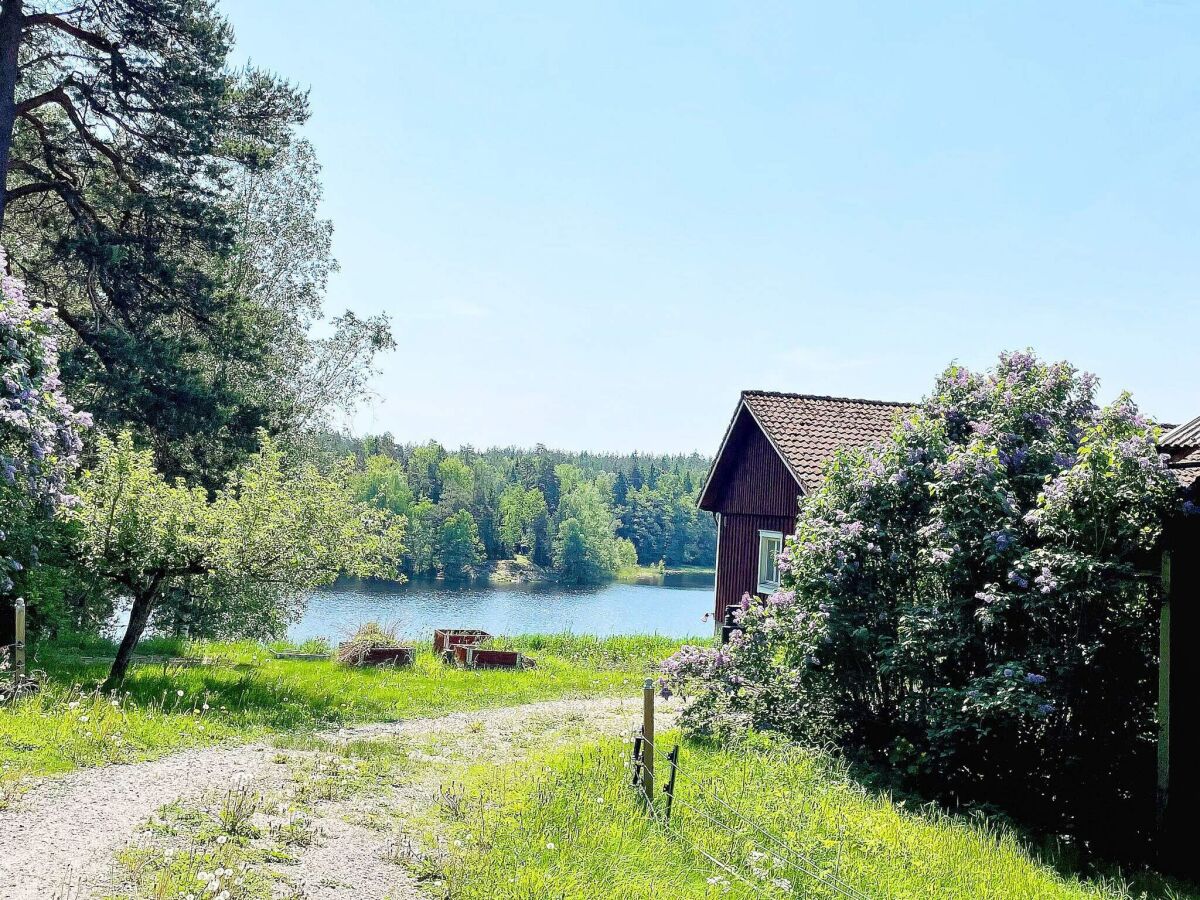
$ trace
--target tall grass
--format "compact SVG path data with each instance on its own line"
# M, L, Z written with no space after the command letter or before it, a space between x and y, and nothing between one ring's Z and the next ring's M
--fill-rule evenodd
M443 665L426 645L420 646L414 666L403 668L343 667L332 662L274 659L267 648L249 643L148 642L142 653L202 658L206 664L190 667L147 665L133 667L120 696L104 696L95 689L106 673L106 664L84 662L83 657L112 653L112 645L92 639L39 647L32 665L49 673L42 693L0 707L0 803L19 777L64 771L79 766L132 761L220 741L256 739L266 734L531 702L563 696L635 691L640 678L680 643L669 639L645 637L603 639L558 635L515 637L507 642L538 659L535 669L470 671Z
M498 771L480 771L444 796L440 814L449 832L450 857L445 865L446 896L459 900L555 898L559 900L617 900L621 898L828 898L858 895L895 900L1045 898L1049 900L1123 900L1131 895L1126 884L1069 878L1038 862L1014 835L981 822L952 818L929 809L913 809L859 788L832 762L820 754L786 745L763 742L729 750L694 741L684 742L674 811L669 828L648 815L630 783L629 745L606 740L581 750L553 753L532 767L517 765ZM678 736L660 735L660 749ZM830 885L835 879L847 886L844 893ZM1185 896L1165 890L1152 896Z

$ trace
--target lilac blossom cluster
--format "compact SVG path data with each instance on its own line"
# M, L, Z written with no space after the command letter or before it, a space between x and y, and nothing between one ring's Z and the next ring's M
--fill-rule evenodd
M52 312L31 307L22 280L6 274L0 281L0 501L0 595L13 589L12 575L23 567L9 538L19 518L30 514L44 516L74 500L67 491L68 480L77 465L82 445L79 431L92 423L89 414L76 411L64 395L58 367L58 346L54 336ZM0 271L7 268L4 253L0 249Z
M1006 354L986 373L951 365L921 408L898 421L889 439L874 449L841 451L827 467L822 485L804 498L796 530L778 556L782 588L768 597L745 597L735 613L733 637L724 648L686 648L665 664L663 688L689 693L691 721L713 730L733 722L781 728L807 738L843 742L868 733L884 742L880 749L896 762L897 746L912 748L902 764L970 774L982 733L1041 758L1070 758L1075 751L1052 740L1134 740L1146 727L1143 699L1133 697L1154 660L1152 584L1138 577L1138 560L1157 541L1163 521L1177 502L1174 482L1155 446L1156 431L1126 395L1103 409L1095 401L1096 379L1064 362L1046 363L1025 351ZM1069 687L1086 681L1105 693L1121 724L1084 722ZM1127 668L1111 665L1113 683L1101 683L1092 662L1112 651ZM927 746L914 739L919 723L930 737Z

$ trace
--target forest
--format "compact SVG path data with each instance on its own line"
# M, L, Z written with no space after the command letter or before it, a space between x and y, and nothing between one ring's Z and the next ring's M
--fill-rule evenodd
M695 453L688 455L611 454L552 450L545 447L447 450L438 443L397 444L389 434L362 438L325 434L320 453L331 456L349 455L356 461L353 482L358 499L407 519L407 535L403 566L406 575L462 579L479 573L488 562L519 557L550 570L563 583L594 583L636 566L713 566L717 534L713 518L695 507L696 495L708 471L709 460Z

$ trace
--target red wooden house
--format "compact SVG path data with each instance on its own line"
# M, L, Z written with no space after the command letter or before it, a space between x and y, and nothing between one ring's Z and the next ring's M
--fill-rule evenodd
M719 528L714 614L719 629L729 607L737 604L745 593L767 594L776 588L779 577L775 559L785 535L794 531L800 496L816 487L823 464L840 448L865 448L887 437L899 415L912 407L908 404L868 400L760 391L743 391L699 497L699 507L714 514Z

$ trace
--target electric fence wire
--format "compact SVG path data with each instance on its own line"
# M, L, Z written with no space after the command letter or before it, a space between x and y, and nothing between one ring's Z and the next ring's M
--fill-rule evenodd
M838 881L831 881L828 876L807 866L793 858L782 856L767 845L757 843L751 840L750 845L764 858L768 858L814 881L839 896L856 898L866 896L859 893L852 887ZM734 836L733 830L724 822L701 808L676 797L675 804L696 814L717 827ZM755 872L759 877L766 878L762 873Z
M780 839L759 823L749 818L734 808L722 798L676 768L677 775L725 809L737 819L743 822L765 837L777 847L790 856L795 857L791 862L800 871L839 893L854 900L871 900L868 896L836 875L823 875L820 871L820 864ZM798 865L795 859L803 861ZM726 829L732 832L726 824Z
M812 871L792 859L783 857L760 844L752 840L748 843L764 858L768 858L829 888L839 894L843 894L842 890L838 885L827 882L821 873ZM726 823L701 808L676 797L676 802L679 806L696 814L732 836L736 836ZM755 871L759 877L767 877Z
M667 764L672 766L674 773L703 794L726 810L734 817L744 823L764 837L789 857L792 865L799 871L850 900L872 900L869 896L843 880L838 875L826 875L821 873L819 863L780 839L760 824L735 809L722 798L682 772L678 764L672 764L668 757ZM667 758L666 753L657 749L653 740L647 739L643 733L640 738L650 747L650 752ZM732 834L733 830L726 822L720 825ZM679 802L677 796L674 802Z
M704 850L697 842L688 838L681 829L672 829L669 822L660 815L650 802L644 786L639 784L638 789L647 803L651 817L680 842L703 857L723 871L758 891L769 876L754 871L748 875ZM733 838L737 837L735 831L725 822L703 809L675 796L672 802L695 813ZM764 858L771 858L805 875L837 893L844 893L838 886L827 882L820 873L811 871L797 864L795 860L784 859L775 854L761 853ZM751 841L752 848L760 846Z
M709 853L688 837L679 829L672 829L669 823L657 813L643 785L639 785L638 788L646 802L651 818L657 823L670 835L690 849L697 853L719 869L757 892L761 886L759 882Z

